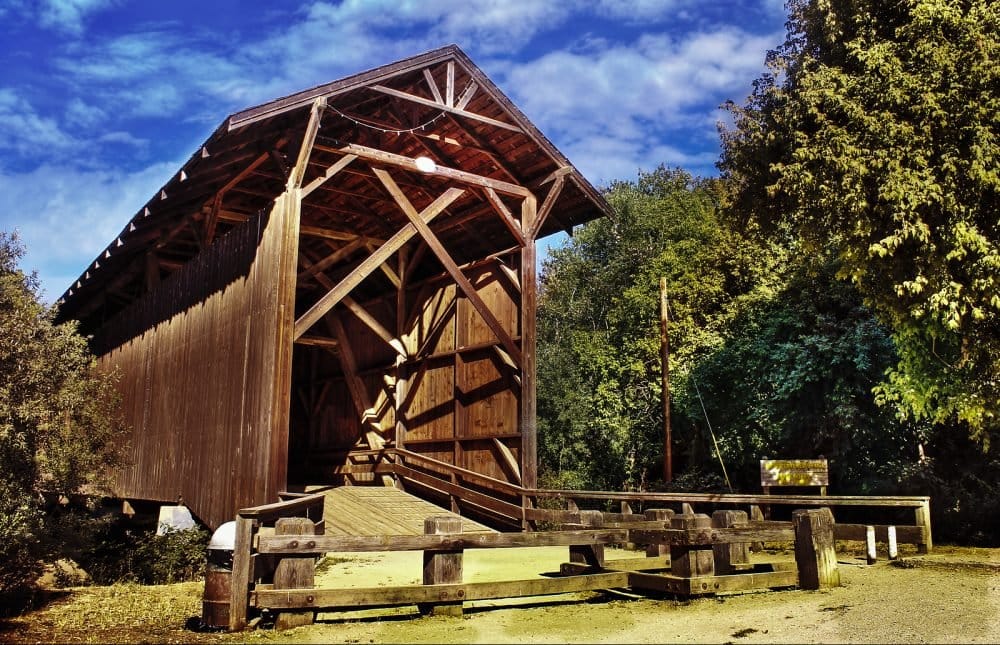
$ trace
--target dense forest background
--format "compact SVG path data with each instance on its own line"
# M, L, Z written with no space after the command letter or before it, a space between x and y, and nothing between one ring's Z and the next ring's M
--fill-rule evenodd
M539 308L539 458L543 486L565 488L668 490L726 490L757 490L760 458L829 458L833 494L931 494L937 536L977 544L1000 545L1000 417L1000 39L1000 10L993 2L934 0L873 1L797 0L789 3L788 40L768 57L768 68L745 105L728 104L731 122L719 128L723 147L719 178L695 178L682 169L658 168L606 188L615 216L584 225L544 263ZM659 278L668 284L674 480L664 483Z

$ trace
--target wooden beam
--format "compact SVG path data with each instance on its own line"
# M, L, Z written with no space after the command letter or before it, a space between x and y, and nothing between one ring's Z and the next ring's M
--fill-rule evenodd
M338 316L331 312L324 316L339 344L338 356L350 394L360 416L362 425L368 427L365 433L369 448L380 449L384 447L385 441L381 435L382 430L375 417L375 411L369 400L364 384L358 374L357 366L348 336Z
M337 304L346 295L407 242L417 233L416 227L410 222L365 259L296 321L294 337L298 338ZM450 188L422 211L420 217L422 222L429 222L465 193L464 189Z
M300 281L322 272L334 264L344 259L351 253L365 245L365 238L355 238L355 239L332 253L326 257L314 263L310 263L306 258L300 256L300 264L306 265L306 268L297 275Z
M385 240L365 236L361 236L355 233L315 226L302 225L300 228L300 233L307 236L342 241L362 240L367 243L382 244Z
M380 265L379 268L383 273L396 288L400 288L401 282L401 277L389 266L388 260ZM365 247L372 253L376 252L376 248L374 244L369 243Z
M521 474L520 467L515 457L509 447L498 438L494 437L493 442L501 456L503 461L511 471L515 478L515 483L519 485L521 482Z
M565 175L559 175L554 181L552 186L538 211L533 224L530 230L529 236L533 239L537 239L539 232L550 214L554 205L562 190L565 183Z
M372 170L383 183L423 239L497 338L519 365L521 360L521 351L479 295L475 288L461 270L438 239L423 220L387 171L379 169Z
M521 281L521 291L520 314L522 359L520 363L522 380L520 391L519 430L522 436L521 449L522 479L525 488L535 488L537 484L537 417L536 362L537 328L536 311L537 307L536 250L536 242L533 236L529 236L526 245L522 248L520 257ZM534 231L536 222L536 199L532 196L522 201L521 225L524 230Z
M401 341L390 332L373 316L358 303L348 296L345 296L341 301L347 308L352 313L367 326L378 336L394 349L400 357L407 358L407 353Z
M454 99L455 81L455 66L453 61L448 61L446 67L446 85L445 102L448 107L454 107L455 103Z
M524 198L531 196L530 191L525 187L512 183L494 179L468 172L443 166L437 166L435 170L428 174L449 178L460 182L482 187L492 188L498 192ZM358 144L347 144L339 148L328 148L317 146L317 149L327 150L355 155L371 160L401 167L414 172L421 172L413 158L372 148Z
M473 97L478 88L478 84L474 82L470 82L459 98L455 106L458 110L464 110Z
M301 197L304 199L311 193L347 166L358 157L355 155L345 155L327 169L324 174L314 179L302 189Z
M438 108L444 111L463 116L467 118L492 125L515 132L522 133L523 131L520 127L458 108L441 104L429 99L380 85L374 85L370 89L392 96L414 102L420 104Z
M427 67L423 71L424 77L429 87L434 98L435 103L443 106L445 103L444 99L441 94L436 82L431 72Z
M321 337L317 336L303 336L293 341L297 344L322 347L335 350L339 348L339 342L332 338Z
M520 224L515 218L496 192L492 188L486 187L484 192L494 211L498 214L505 225L513 236L518 245L522 247L526 244L525 236Z
M288 191L300 188L302 183L320 124L321 115L326 106L326 98L321 96L314 100L295 166L291 169L286 187Z

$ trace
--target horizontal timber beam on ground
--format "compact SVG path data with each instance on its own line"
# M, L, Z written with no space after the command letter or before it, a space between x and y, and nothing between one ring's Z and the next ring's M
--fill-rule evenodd
M766 529L744 528L716 529L637 529L628 531L629 541L638 544L666 544L678 546L724 544L758 542L793 542L795 538L794 531L789 523L788 529Z
M629 574L625 572L604 572L594 574L552 578L539 578L515 581L445 584L414 586L335 589L260 590L251 594L251 605L260 608L291 610L297 609L318 611L364 607L383 607L427 603L458 602L549 595L612 588L627 587Z
M590 530L519 533L460 533L429 535L371 536L263 536L259 538L258 553L267 554L344 553L351 552L453 550L488 548L510 548L612 544L626 542L627 531L616 529L592 529Z
M794 570L782 570L780 571L742 573L720 576L704 576L684 578L667 574L655 574L639 572L628 572L629 587L639 590L686 595L693 595L740 592L753 590L796 586L798 582L798 573Z

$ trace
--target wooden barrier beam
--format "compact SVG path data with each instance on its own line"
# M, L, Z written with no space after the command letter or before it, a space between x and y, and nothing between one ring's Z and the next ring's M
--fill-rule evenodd
M813 590L841 586L834 545L834 523L832 513L826 508L820 509L797 510L793 512L793 523L795 534L795 557L799 575L800 588Z
M629 573L624 571L615 571L567 577L537 578L524 580L414 586L334 589L270 590L266 589L256 591L252 596L253 607L275 609L311 609L319 611L328 611L366 607L385 607L426 603L470 601L550 595L613 588L624 588L629 586Z
M654 508L645 510L644 517L649 521L656 521L663 522L667 527L675 513L672 509L658 508ZM651 543L646 545L646 556L652 558L669 556L669 546L662 544L657 544Z
M577 563L584 563L589 566L596 569L602 568L604 564L604 544L590 543L592 544L572 544L569 548L569 556L570 562ZM580 517L581 525L592 527L600 527L603 521L603 517L601 511L580 511Z
M310 537L304 540L280 536L261 536L258 540L258 552L266 554L278 554L346 552L409 551L486 548L506 548L548 546L599 545L627 542L628 531L621 529L592 529L591 530L518 533L464 533L433 535L371 536L341 536L329 535Z

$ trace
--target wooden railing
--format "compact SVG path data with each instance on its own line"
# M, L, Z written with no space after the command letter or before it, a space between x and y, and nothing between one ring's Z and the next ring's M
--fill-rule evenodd
M607 508L610 503L621 507L623 516L649 508L673 508L680 512L721 508L746 508L754 520L763 520L761 509L770 507L852 509L911 509L914 514L913 524L880 523L874 525L879 540L885 542L890 526L897 526L897 538L900 543L916 545L921 552L931 551L933 544L930 517L930 498L923 496L876 496L776 495L730 493L669 493L528 489L404 449L388 448L380 451L369 451L361 455L369 459L369 464L352 464L352 472L394 476L406 487L450 502L451 510L470 513L504 530L531 530L539 522L566 521L567 515L589 505ZM838 540L865 540L865 524L838 524Z

